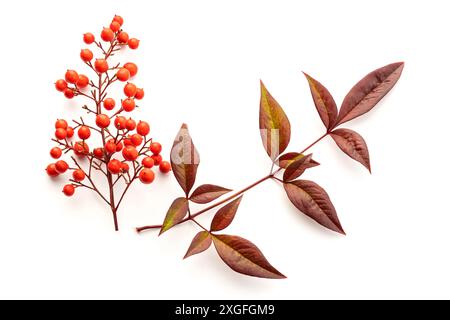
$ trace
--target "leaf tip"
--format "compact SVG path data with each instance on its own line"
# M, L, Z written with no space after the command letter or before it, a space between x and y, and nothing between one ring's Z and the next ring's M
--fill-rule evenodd
M181 129L188 129L188 125L185 123L183 123L181 127Z

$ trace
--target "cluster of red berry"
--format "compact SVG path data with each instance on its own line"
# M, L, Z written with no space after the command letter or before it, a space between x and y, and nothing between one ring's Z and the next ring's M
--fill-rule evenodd
M128 187L136 178L146 185L152 183L156 177L152 169L156 165L162 173L168 173L171 169L170 163L162 159L161 152L162 148L161 144L148 137L150 132L150 125L144 121L137 122L130 117L122 116L123 112L131 112L137 107L136 100L144 99L144 90L133 83L127 82L139 72L136 64L131 62L110 67L107 60L125 45L132 49L137 49L139 45L139 40L130 37L122 28L123 21L122 17L116 15L108 28L103 29L100 36L106 46L96 39L92 33L85 33L83 39L86 44L95 44L102 53L102 57L97 59L93 63L94 55L90 49L82 49L80 55L83 62L94 72L99 82L95 83L86 76L74 70L67 70L64 79L57 80L55 84L56 89L70 99L76 96L80 96L90 99L95 107L83 106L87 113L95 115L95 124L89 125L82 119L73 121L73 126L69 126L66 120L58 119L55 124L55 136L52 140L58 144L50 150L50 156L58 161L48 165L46 171L49 176L55 177L68 171L72 171L70 183L64 186L63 191L65 195L72 196L78 187L84 187L96 191L111 206L114 215L120 203L114 203L114 186L122 177ZM100 171L107 177L111 193L109 201L97 188L91 174L92 169ZM116 101L107 95L106 89L116 81L126 82L123 88L124 97L119 107L116 107ZM77 159L73 157L74 167L69 166L67 162L60 159L64 153L71 152L79 158L87 159L89 163L88 169L83 169ZM87 142L93 132L99 133L101 145L91 150ZM80 140L72 142L75 132ZM82 182L87 179L88 183Z

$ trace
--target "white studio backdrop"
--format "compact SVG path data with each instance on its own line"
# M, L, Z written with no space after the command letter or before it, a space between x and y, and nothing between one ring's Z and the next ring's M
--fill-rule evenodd
M0 225L0 298L136 298L143 299L176 298L290 299L311 298L450 298L450 259L448 254L450 213L445 201L448 196L448 121L450 114L447 96L450 61L448 1L238 1L78 1L69 5L54 2L18 1L1 2L1 91L3 145L0 159L2 171ZM396 87L372 112L347 125L362 134L368 144L373 168L371 176L362 166L341 153L329 138L311 150L321 165L304 175L322 185L329 192L348 236L344 237L327 231L299 214L288 201L279 185L269 181L245 194L235 221L227 233L243 236L258 245L272 264L289 278L285 280L262 280L233 273L212 250L183 261L183 256L197 228L187 224L158 238L155 232L138 235L133 231L136 226L161 222L171 201L182 193L172 176L160 177L150 187L136 183L120 211L121 232L115 234L109 210L90 191L79 192L70 200L61 194L62 180L52 181L45 174L55 118L74 118L82 112L79 99L68 103L52 86L68 68L83 69L79 56L84 31L98 34L117 12L125 18L124 28L142 41L138 51L126 52L123 59L136 62L141 67L135 82L146 89L146 96L136 117L151 122L152 136L163 144L165 158L181 123L187 122L201 157L197 181L239 189L265 175L270 166L258 133L259 82L261 78L292 120L293 134L290 150L301 150L324 131L301 71L305 71L328 87L338 103L358 80L372 70L392 62L406 61L404 72ZM206 223L212 216L210 212L200 219Z

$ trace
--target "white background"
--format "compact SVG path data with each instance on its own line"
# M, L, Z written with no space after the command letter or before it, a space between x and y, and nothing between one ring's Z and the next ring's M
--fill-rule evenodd
M450 62L448 1L384 1L371 2L353 1L77 1L69 5L50 1L1 1L1 99L2 121L0 241L0 298L290 298L450 298L450 259L448 255L450 214L446 201L448 197L448 121L450 114L448 99ZM258 133L259 79L263 81L290 117L294 133L289 151L300 150L324 131L301 71L306 71L326 85L339 103L354 83L371 70L392 62L406 61L404 73L394 90L369 114L347 125L364 136L370 149L373 175L340 152L329 138L312 149L321 166L309 171L304 177L317 181L329 192L348 236L330 233L298 213L288 201L279 185L269 181L246 193L235 221L226 233L241 235L258 245L274 266L289 277L285 280L264 280L237 275L221 262L213 249L185 261L181 260L197 228L187 224L158 238L155 233L135 234L134 226L161 222L172 199L182 193L172 176L160 177L152 186L134 185L120 212L121 231L115 234L108 209L91 193L83 190L70 200L61 194L63 179L50 180L45 173L55 118L80 116L81 99L68 102L52 88L68 67L87 72L79 59L83 32L99 33L116 12L125 18L124 29L142 40L140 50L124 53L124 61L133 60L141 67L135 83L146 88L146 99L134 116L151 121L153 137L163 143L165 156L182 121L188 123L201 156L198 183L215 183L238 190L266 174L270 166ZM212 216L212 212L201 219L206 224Z

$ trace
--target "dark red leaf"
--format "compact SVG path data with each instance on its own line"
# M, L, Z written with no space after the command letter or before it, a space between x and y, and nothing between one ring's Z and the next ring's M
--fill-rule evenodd
M298 209L303 213L311 218L323 226L336 232L343 234L345 234L340 223L335 209L326 191L314 182L305 180L297 180L295 181L284 184L285 190L290 200L294 205Z
M205 231L202 231L198 233L197 234L192 241L190 246L187 251L186 255L184 256L184 260L185 259L193 255L198 254L206 250L210 247L212 242L212 238L209 232Z
M291 131L290 124L288 118L283 110L276 100L269 93L261 81L261 94L260 107L259 122L260 132L264 146L269 156L273 161L277 158L279 154L285 150L289 144Z
M218 210L211 223L211 231L219 231L224 229L230 225L234 218L239 206L242 199L242 196L239 197Z
M366 113L372 109L393 87L400 77L404 66L403 61L385 66L370 73L357 83L350 91L344 99L338 117L337 126Z
M287 182L295 179L304 173L305 170L319 165L320 164L312 159L312 154L308 155L303 157L291 163L286 169L283 176L283 181Z
M293 162L300 159L304 157L304 155L296 152L292 152L281 155L278 159L278 166L282 168L285 168Z
M197 170L200 160L199 155L193 143L186 124L183 124L178 134L175 139L171 152L171 163L173 172L179 184L187 196L195 182Z
M349 156L353 159L359 162L365 166L371 172L369 153L368 148L363 138L356 132L349 129L336 129L330 134L340 149Z
M332 129L337 120L338 112L336 104L332 96L326 88L319 82L305 73L304 74L308 81L315 106L325 126L328 130Z
M161 229L159 235L160 235L179 223L186 215L188 211L188 200L185 198L180 197L174 200L167 213Z
M286 278L286 277L273 267L267 260L259 249L254 244L247 240L237 236L227 235L213 235L213 241L217 251L222 260L232 269L236 272L251 276L263 278L279 279Z
M196 203L201 204L209 203L210 202L231 191L230 189L225 188L218 186L209 184L205 184L200 186L194 190L190 197L190 200Z

